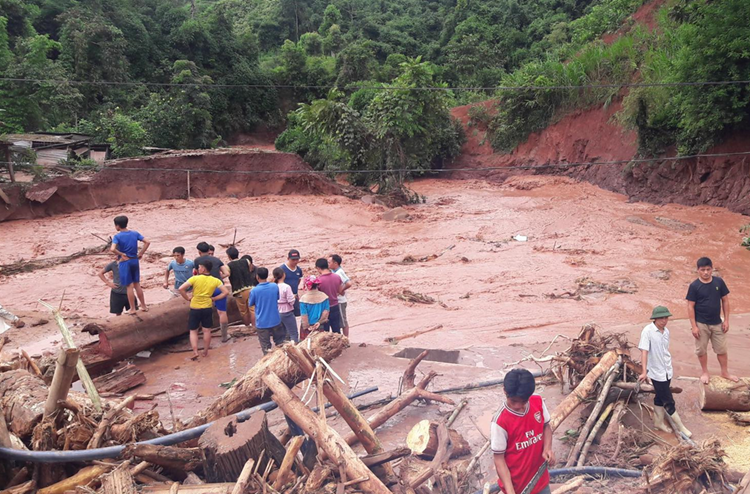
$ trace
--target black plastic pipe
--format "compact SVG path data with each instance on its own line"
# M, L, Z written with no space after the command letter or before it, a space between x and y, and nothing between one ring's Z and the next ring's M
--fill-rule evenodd
M581 467L572 467L556 469L550 469L549 474L551 478L566 475L606 475L616 477L637 478L642 476L642 472L638 470L633 470L607 467L587 466ZM490 488L490 493L496 493L501 491L496 481ZM482 494L482 490L478 490L475 494Z
M25 462L40 463L60 463L81 462L106 459L107 458L117 458L126 446L123 445L86 450L68 451L35 451L19 450L0 447L0 458ZM136 443L168 446L198 438L213 422L200 426L152 439ZM260 411L270 411L278 407L274 402L268 402L235 414L239 422L245 421L254 413ZM377 391L379 387L370 387L347 396L352 399ZM325 407L331 407L330 402Z
M440 394L458 392L468 392L472 390L482 388L500 385L504 383L504 377L498 379L480 382L472 384L456 387L447 388L439 390L432 392ZM547 372L540 370L531 371L533 377L537 378L542 376ZM466 386L472 386L467 389Z

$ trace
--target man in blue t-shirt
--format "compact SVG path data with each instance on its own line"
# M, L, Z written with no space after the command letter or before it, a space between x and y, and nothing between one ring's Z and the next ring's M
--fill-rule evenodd
M111 251L119 256L119 272L121 285L127 287L127 293L130 309L127 313L135 316L135 298L137 294L142 312L148 311L143 291L140 284L140 273L139 260L147 250L150 244L140 233L128 229L128 219L125 215L114 218L115 227L118 232L112 239ZM138 247L138 241L143 242L143 248L139 252Z
M290 286L295 296L294 313L296 317L300 317L300 310L298 290L303 277L303 271L298 265L300 258L299 250L293 249L288 252L288 261L280 266L285 271L285 283Z
M251 290L248 306L255 307L255 311L251 313L251 323L257 330L259 342L264 355L272 349L271 340L272 336L276 346L281 346L287 337L287 333L281 323L281 317L278 309L279 289L277 284L268 282L268 269L264 267L258 267L256 273L259 284Z
M174 296L179 296L179 289L187 280L193 276L194 262L185 258L185 248L181 247L175 247L172 252L173 259L167 267L163 287L168 290L169 286L169 281L170 271L173 271L175 275L175 291L171 292Z

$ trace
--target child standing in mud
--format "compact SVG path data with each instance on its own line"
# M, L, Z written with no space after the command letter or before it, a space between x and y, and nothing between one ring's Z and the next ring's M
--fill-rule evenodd
M520 493L536 480L536 484L530 490L530 494L550 494L548 466L555 463L555 458L552 448L552 431L549 423L550 415L541 396L533 394L535 389L535 379L529 370L519 368L508 371L504 380L505 402L493 418L490 443L501 490L506 494Z
M121 285L127 287L127 297L130 308L127 314L136 315L135 302L136 294L144 312L148 311L143 291L140 284L140 271L139 260L147 250L150 244L140 233L128 229L128 219L125 215L114 218L115 229L119 232L113 237L111 249L119 258L119 272ZM143 242L143 249L138 251L138 242Z
M728 366L728 352L726 334L729 330L729 322L730 308L728 296L730 292L722 278L713 276L713 267L711 259L707 257L701 257L697 262L698 278L690 284L686 298L689 318L693 336L696 340L695 351L702 369L701 382L708 384L710 377L708 369L708 357L707 353L709 339L720 365L722 377L735 382L739 381L738 377L729 373ZM722 311L724 318L722 322Z
M202 328L203 332L204 347L203 356L207 356L210 345L213 322L213 304L220 300L225 300L229 292L223 281L210 275L213 263L209 260L204 260L198 266L199 274L190 278L180 286L179 291L182 297L190 302L190 309L188 323L188 329L190 333L190 341L193 352L193 360L199 359L198 346L198 330ZM190 286L193 290L188 293ZM214 294L218 289L219 295Z

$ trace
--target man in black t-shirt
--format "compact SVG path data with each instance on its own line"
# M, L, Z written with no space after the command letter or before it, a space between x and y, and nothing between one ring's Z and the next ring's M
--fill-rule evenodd
M697 262L699 278L690 284L686 298L688 307L688 315L691 323L692 333L696 341L695 350L702 368L701 382L708 384L710 377L708 369L708 362L707 349L710 341L721 367L721 376L736 383L740 379L728 372L728 352L726 338L726 334L729 330L729 320L730 308L728 296L729 290L721 278L713 276L713 270L712 261L706 257L701 257ZM722 322L722 311L724 318Z

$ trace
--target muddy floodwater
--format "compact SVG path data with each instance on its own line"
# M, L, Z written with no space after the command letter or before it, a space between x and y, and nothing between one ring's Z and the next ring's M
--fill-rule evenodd
M172 247L184 246L192 259L198 241L214 243L219 257L225 258L221 244L230 244L236 231L240 253L252 255L257 266L278 267L292 247L300 250L305 274L310 273L316 258L338 253L354 285L348 293L352 348L336 364L351 387L382 386L376 397L395 392L406 360L391 357L409 348L446 349L444 362L426 362L423 371L434 368L443 374L435 380L435 388L499 376L508 364L532 351L542 352L557 334L574 336L585 322L628 333L635 346L639 328L646 324L653 305L666 305L676 317L672 339L676 376L693 377L701 373L693 353L684 299L688 285L695 277L695 260L708 255L731 290L733 317L730 332L730 362L735 373L750 376L750 362L747 358L750 318L738 314L750 312L750 252L741 247L739 229L749 218L719 208L631 203L623 196L559 177L516 177L501 185L477 181L426 180L413 183L413 189L426 197L426 203L404 207L401 214L387 214L387 208L342 197L294 196L170 201L76 213L52 218L0 224L3 263L65 255L102 243L91 234L103 237L113 234L112 218L120 213L130 216L131 226L151 241L150 253L141 263L143 287L150 305L173 296L161 286ZM253 337L218 346L208 358L197 364L186 359L189 353L158 351L151 358L135 360L149 380L138 392L148 393L170 388L178 417L187 418L225 390L219 385L239 376L261 356ZM60 266L1 279L0 303L22 315L42 310L38 298L57 305L64 290L63 310L75 329L77 317L107 317L109 290L96 275L112 258L107 255L84 257ZM23 346L39 353L60 343L55 328L50 324L13 331L6 352ZM494 387L479 397L465 418L473 444L484 442L470 419L486 429L500 392ZM722 423L713 428L701 425L695 381L684 380L682 399L695 431L731 434ZM405 422L451 408L419 406L399 417ZM162 418L169 422L165 398L157 399ZM555 390L547 399L554 405L562 396ZM562 338L550 350L565 348Z

